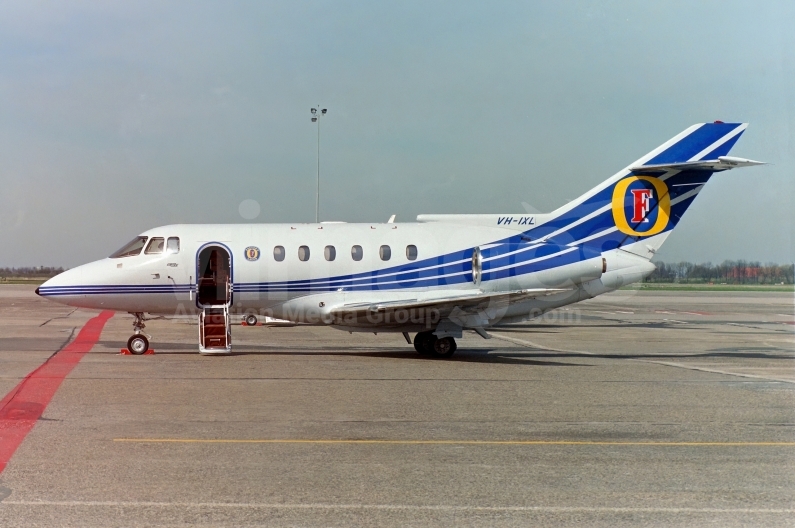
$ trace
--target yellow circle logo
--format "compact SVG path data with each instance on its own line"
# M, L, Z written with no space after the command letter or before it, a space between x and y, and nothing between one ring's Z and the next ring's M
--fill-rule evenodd
M258 247L251 246L244 249L246 250L244 251L246 259L250 261L257 261L260 255L260 251Z
M667 186L664 182L657 178L649 176L631 176L619 181L615 186L612 198L612 209L614 221L618 229L623 233L634 236L650 236L660 233L667 227L670 215L670 197ZM651 221L656 213L656 220Z

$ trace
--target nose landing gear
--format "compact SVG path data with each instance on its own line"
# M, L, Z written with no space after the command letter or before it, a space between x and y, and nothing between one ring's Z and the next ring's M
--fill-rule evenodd
M137 312L139 313L131 313L134 316L133 327L134 334L127 340L127 349L134 355L141 355L146 353L149 349L149 343L148 336L141 331L145 328L143 313Z
M457 345L453 337L437 338L431 331L424 331L417 334L414 339L414 346L418 353L422 355L436 357L449 357L457 350Z

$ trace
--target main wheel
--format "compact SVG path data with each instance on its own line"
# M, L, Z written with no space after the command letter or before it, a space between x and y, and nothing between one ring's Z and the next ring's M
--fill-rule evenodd
M419 354L424 355L428 355L433 353L433 343L436 339L432 332L426 331L424 332L420 332L415 336L414 341L414 345L415 349Z
M442 357L448 357L452 355L457 349L457 345L453 337L445 337L440 339L436 339L432 344L433 348L433 352L435 356Z
M253 314L250 314L245 317L245 321L246 325L250 326L254 326L256 325L258 321L257 317Z
M137 334L130 337L127 343L127 347L130 352L135 355L141 355L145 353L149 348L149 343L147 338L143 335Z

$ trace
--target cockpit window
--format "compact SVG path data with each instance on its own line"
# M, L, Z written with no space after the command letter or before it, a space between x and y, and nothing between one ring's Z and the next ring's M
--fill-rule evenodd
M164 237L153 237L150 241L145 250L145 254L159 254L163 253L165 242Z
M147 240L147 236L138 236L110 256L110 258L118 258L134 256L139 255L145 244Z
M169 237L167 240L166 252L170 254L174 254L179 253L180 247L180 239L177 237Z

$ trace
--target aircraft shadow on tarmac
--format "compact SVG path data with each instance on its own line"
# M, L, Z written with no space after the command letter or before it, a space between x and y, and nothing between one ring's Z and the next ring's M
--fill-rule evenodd
M562 354L552 353L545 355L517 351L523 349L501 348L496 349L484 348L469 349L460 347L454 355L448 358L422 356L406 344L405 350L343 347L326 346L322 348L310 349L285 346L270 346L266 348L254 345L233 345L233 352L222 356L242 356L249 355L272 356L339 356L385 358L415 360L465 362L547 366L571 366L575 367L592 366L581 363L568 363L535 359L545 357L589 358L593 356L581 354ZM163 342L153 346L157 354L168 355L198 355L196 345L172 342ZM99 345L114 350L125 347L122 342L99 341Z
M663 321L659 322L642 322L638 323L632 322L617 322L613 324L601 322L597 325L591 324L584 324L568 323L564 326L527 324L520 325L514 324L504 327L495 327L494 330L500 332L525 332L528 330L534 330L534 333L559 333L565 330L573 328L593 328L597 326L600 328L654 328L658 329L663 328L682 328L682 323L672 324L668 322Z

